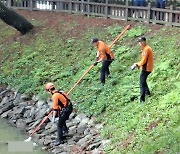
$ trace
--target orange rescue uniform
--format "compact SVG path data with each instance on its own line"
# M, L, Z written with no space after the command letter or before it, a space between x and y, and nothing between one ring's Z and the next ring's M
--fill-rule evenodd
M67 103L68 103L67 99L61 94L57 92L59 91L54 91L56 92L52 95L53 107L54 110L62 110L62 106L64 106L64 107L68 105ZM66 95L66 97L68 96L64 93L62 94Z
M154 64L153 59L153 52L151 47L147 45L142 49L142 56L141 61L137 63L138 65L139 67L140 65L141 70L147 71L148 72L152 72L153 68L153 62Z
M97 55L98 59L101 59L102 57L102 60L113 60L114 59L114 55L111 51L109 47L103 42L102 41L98 41L97 48L98 52L97 50Z

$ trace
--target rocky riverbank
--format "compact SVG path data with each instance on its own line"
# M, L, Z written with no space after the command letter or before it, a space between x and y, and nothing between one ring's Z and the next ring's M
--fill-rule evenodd
M106 145L109 141L100 139L99 130L103 128L102 124L95 124L95 118L88 118L84 113L78 113L74 111L70 116L69 120L67 121L67 125L69 129L69 133L64 139L65 143L57 147L53 146L52 142L56 140L56 124L52 124L48 119L33 137L39 144L43 146L42 149L46 150L51 154L100 154L104 153L104 149ZM31 97L27 95L18 93L18 91L14 91L9 88L4 88L0 90L0 114L2 118L6 118L11 123L23 131L28 132L26 133L31 134L35 128L45 116L49 113L51 106L52 102L50 100L46 101L38 99L36 96Z

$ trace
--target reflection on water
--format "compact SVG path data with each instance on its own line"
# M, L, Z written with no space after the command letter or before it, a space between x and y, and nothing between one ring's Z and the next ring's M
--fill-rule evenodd
M34 148L32 152L12 152L8 151L8 142L11 143L15 141L19 141L23 141L28 138L28 136L22 135L19 130L15 127L13 127L4 119L0 118L0 154L48 154L47 152L40 150L40 148L38 147ZM17 142L19 143L21 142Z

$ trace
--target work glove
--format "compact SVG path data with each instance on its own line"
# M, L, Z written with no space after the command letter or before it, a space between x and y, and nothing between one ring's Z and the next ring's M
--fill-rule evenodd
M92 64L95 66L99 63L96 61L96 62Z
M135 63L131 66L131 70L135 70L133 69L138 68L138 64L136 63Z

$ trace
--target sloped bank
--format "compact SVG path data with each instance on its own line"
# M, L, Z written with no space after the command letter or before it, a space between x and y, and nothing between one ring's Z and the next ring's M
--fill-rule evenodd
M67 121L67 125L69 128L69 135L64 138L65 143L57 147L53 146L52 142L56 140L56 125L51 123L50 121L46 121L34 136L34 139L41 145L43 145L43 149L48 151L51 154L81 154L86 153L93 154L97 154L104 153L104 149L106 145L109 141L101 139L99 133L100 129L102 128L102 124L95 124L95 118L88 118L85 114L73 112L70 116L69 120ZM50 112L51 101L43 101L34 96L32 97L22 94L21 94L16 91L14 91L9 88L3 88L0 92L0 114L2 118L7 118L10 123L11 123L20 129L24 131L25 130L29 135L40 122L44 116L46 116Z

